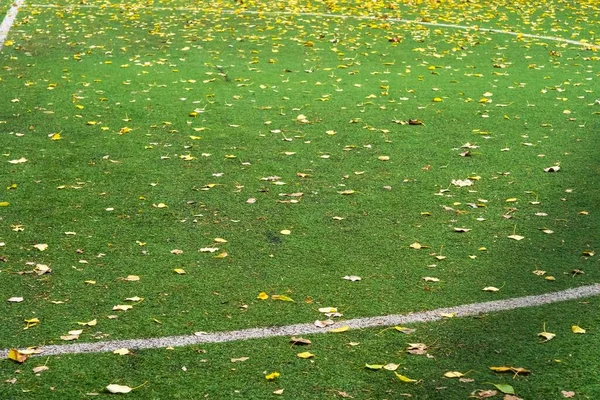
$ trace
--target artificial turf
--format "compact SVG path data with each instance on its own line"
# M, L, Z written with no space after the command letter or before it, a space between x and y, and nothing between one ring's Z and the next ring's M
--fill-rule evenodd
M423 3L386 8L350 2L245 4L243 8L233 3L142 2L124 5L87 1L89 8L63 1L55 8L24 6L0 56L0 149L0 214L0 289L6 297L21 296L23 303L0 303L0 348L55 343L78 323L98 319L96 327L85 327L79 341L159 336L297 323L322 318L316 308L336 305L347 318L406 312L552 291L597 281L599 142L598 135L597 52L584 46L522 36L393 22L389 17L441 23L454 23L595 42L598 7L588 1L575 8L564 2L520 2L518 7L503 2L450 5ZM364 19L304 16L297 11L343 13ZM261 291L292 297L295 303L256 299ZM134 295L145 298L127 312L111 310ZM31 274L36 263L50 266L51 274ZM450 182L471 177L473 186L457 187ZM24 331L25 319L38 317L41 323ZM361 276L360 283L343 280L346 275ZM122 280L130 274L141 277L136 283ZM494 293L481 291L490 285L501 289ZM220 249L213 253L198 251L206 247ZM558 164L559 172L543 171ZM516 234L525 238L517 241L507 237ZM35 244L49 244L43 252Z

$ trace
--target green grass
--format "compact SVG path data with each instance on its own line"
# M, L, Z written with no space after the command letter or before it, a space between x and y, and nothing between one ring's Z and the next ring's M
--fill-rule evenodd
M129 394L128 398L156 399L161 398L276 398L271 392L284 388L284 398L307 399L329 399L342 398L338 392L344 392L356 399L395 399L406 393L420 399L464 399L477 390L493 390L491 383L511 385L521 399L560 399L562 390L576 392L576 398L598 398L600 383L591 372L596 367L597 353L593 350L600 344L596 330L600 322L595 311L599 305L598 299L594 298L584 302L570 302L486 315L481 317L413 325L416 331L408 336L394 330L369 329L336 334L305 336L313 342L307 347L291 346L286 337L263 340L194 346L169 350L148 350L125 356L111 354L75 355L29 359L25 365L17 365L6 360L1 361L0 377L2 381L17 378L15 384L1 383L0 389L5 399L22 398L68 399L86 397L86 393L105 393L103 388L112 383L134 387L147 383ZM390 370L371 371L364 368L366 364L399 364L398 373L420 382L416 383L401 383ZM497 374L488 369L493 366L521 367L531 371L530 375L513 377L513 373ZM406 354L407 343L425 343L431 356ZM442 376L448 371L459 371L473 382L462 382ZM544 323L547 331L557 334L555 339L541 344L536 334L543 331ZM299 359L296 354L305 350L315 354L315 359ZM44 364L50 369L37 376L30 369ZM281 375L275 382L266 381L264 375L276 371ZM578 335L571 332L572 324L588 330L586 334ZM250 357L247 361L232 363L231 358Z
M349 318L405 312L554 291L598 281L598 256L584 256L583 251L598 251L599 156L596 52L563 43L482 32L398 24L377 20L335 19L311 16L229 15L217 10L238 7L231 2L197 3L198 10L151 10L159 6L190 6L185 2L164 1L126 7L80 8L73 2L57 2L72 7L53 9L25 6L0 57L0 149L0 201L10 205L0 208L0 290L6 297L23 296L23 303L0 302L0 348L56 343L79 323L98 318L98 326L85 329L79 340L150 337L308 322L321 317L316 308L335 305ZM591 2L574 9L564 2L548 2L542 16L533 2L517 8L501 3L488 21L478 21L490 5L480 2L466 15L461 7L399 6L398 10L363 9L342 2L328 11L369 16L388 11L402 18L468 24L594 41L598 10ZM128 312L112 311L112 307L135 295L145 299ZM291 296L295 303L255 299L261 291ZM53 273L39 276L29 273L37 262L51 267ZM451 180L479 176L472 187L454 187ZM458 156L466 142L476 145L468 157ZM553 15L574 23L556 30ZM24 320L38 317L40 325L24 330ZM344 275L361 275L362 282L345 282ZM425 122L419 126L398 124L411 118ZM282 186L260 179L281 176ZM487 285L502 288L495 294L481 291ZM198 252L203 247L220 247L214 254ZM416 241L429 247L418 251L408 246ZM127 275L139 275L140 282L122 281ZM506 237L514 232L526 238L518 242ZM554 281L531 273L543 269ZM552 165L561 165L558 173L543 172ZM422 277L437 277L441 282L425 282ZM453 232L456 227L473 229L465 233ZM43 253L32 246L49 244ZM7 163L25 156L27 163ZM263 9L265 5L247 4L250 9ZM311 123L298 122L300 113ZM283 196L301 191L302 197ZM228 240L215 245L214 237Z

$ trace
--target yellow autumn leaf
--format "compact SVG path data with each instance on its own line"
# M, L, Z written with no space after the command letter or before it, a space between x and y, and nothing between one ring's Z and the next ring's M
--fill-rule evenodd
M309 352L302 352L297 354L297 357L304 359L313 358L315 357L315 355Z
M460 372L456 371L450 371L445 373L444 372L444 377L451 378L459 378L464 376L464 374Z
M0 207L7 207L11 204L10 203L6 201L2 201L1 203L0 201Z
M269 298L269 295L265 292L260 292L257 297L258 299L265 300Z
M486 287L482 289L483 291L492 292L496 292L500 290L500 289L495 287L489 286L491 287Z
M556 334L544 331L544 332L537 333L539 334L537 335L545 339L541 342L546 342L553 339L556 335Z
M291 298L285 295L273 295L270 297L274 300L277 300L290 302L294 302L295 301Z
M41 321L37 318L34 318L30 319L26 319L23 321L27 324L26 325L23 329L24 330L26 330L39 324L40 322Z
M23 363L27 360L28 356L27 354L23 354L23 353L16 349L10 349L8 353L8 359L15 361L19 363Z
M572 328L572 332L578 334L585 334L586 332L586 330L576 325L573 325Z
M265 375L265 379L269 380L273 380L279 377L280 377L280 373L275 371L275 372L270 373L272 374Z
M181 275L186 274L185 270L180 268L177 268L173 270L175 273Z
M499 367L490 367L490 370L497 372L506 372L511 370L511 367L501 366Z
M126 311L131 309L134 307L131 305L117 305L113 307L112 310L117 311Z
M385 366L382 364L365 364L365 368L372 370L378 370L383 368Z
M132 353L131 352L129 349L125 348L121 348L113 351L113 354L123 355L127 355Z
M78 322L78 325L87 326L93 326L97 325L97 319L93 319L93 320L86 322Z
M413 383L418 381L413 379L412 379L398 373L394 371L394 373L398 378L401 381L407 383Z
M227 252L223 252L215 256L214 257L214 258L221 259L225 258L229 255L228 254Z
M327 332L332 333L338 333L345 332L351 329L350 328L349 326L343 326L341 327L332 329Z

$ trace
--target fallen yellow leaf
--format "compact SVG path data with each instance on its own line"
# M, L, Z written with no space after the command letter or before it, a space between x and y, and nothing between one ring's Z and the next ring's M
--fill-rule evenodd
M265 292L260 292L257 297L258 299L265 300L269 298L269 295Z
M585 334L586 332L586 330L576 325L573 325L572 328L572 332L578 334Z

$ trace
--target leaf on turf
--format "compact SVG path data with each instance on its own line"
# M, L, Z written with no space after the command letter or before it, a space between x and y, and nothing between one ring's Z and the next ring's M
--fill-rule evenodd
M312 342L308 339L307 339L300 337L296 337L292 336L290 340L290 343L294 345L310 345Z
M355 281L360 281L362 278L360 276L352 275L348 275L343 277L344 280Z
M501 366L496 367L492 366L493 367L489 367L489 369L495 372L501 373L506 372L511 372L515 374L516 375L521 374L526 375L531 373L531 371L521 367Z
M351 329L350 328L349 326L344 326L337 328L328 330L329 333L340 333L345 332Z
M12 297L7 300L8 302L17 303L21 302L25 299L22 297Z
M333 307L323 307L318 309L318 311L322 313L334 313L338 311L337 308Z
M463 180L453 180L451 181L452 185L460 187L472 186L473 185L473 181L469 179L465 179Z
M93 320L86 322L78 322L79 325L85 326L89 326L91 327L97 325L97 319L93 319Z
M407 353L417 355L422 355L427 354L427 350L428 346L426 344L422 343L408 343L408 345L406 351Z
M440 313L440 317L441 316L445 318L452 318L456 317L456 313Z
M398 364L393 363L389 363L385 365L384 364L383 369L390 371L396 371L398 369L400 365Z
M557 165L549 167L545 168L544 167L544 172L556 172L560 171L560 167Z
M284 389L282 389L284 388L273 391L273 394L278 395L282 395L284 393Z
M472 393L471 392L471 397L475 398L480 399L488 398L496 396L499 392L496 390L477 390Z
M394 373L399 380L406 383L412 383L417 382L417 380L409 378L394 371Z
M515 234L508 236L507 237L514 240L519 241L525 238L525 237Z
M464 374L460 372L456 371L449 371L445 373L444 372L444 377L451 378L459 378L464 376Z
M27 324L26 325L23 329L24 330L26 330L39 324L40 322L41 321L37 318L34 318L30 319L26 319L23 321Z
M422 279L427 282L439 282L440 280L440 279L433 277L423 277Z
M407 334L411 334L415 332L417 330L413 328L409 328L400 326L394 326L394 329L402 333Z
M295 301L291 298L285 295L271 295L271 299L276 300L284 301L289 302L293 302Z
M460 233L465 233L470 231L473 229L467 228L456 228L455 226L454 231Z
M42 264L36 264L36 265L33 271L38 275L42 275L47 274L52 272L52 270L49 266Z
M371 370L377 370L384 369L382 368L386 365L382 364L365 364L365 368Z
M565 390L561 391L561 395L565 398L573 398L575 396L575 392L573 391L563 391Z
M257 295L257 299L264 300L268 299L269 297L269 295L265 292L261 292Z
M44 251L48 249L48 244L37 244L33 246L35 248L39 250L40 251Z
M133 389L130 387L125 385L111 384L107 386L106 386L105 390L113 394L125 394L131 392Z
M8 359L12 360L18 363L24 363L27 359L29 355L25 354L20 351L16 349L10 349L8 353Z
M503 393L508 394L515 394L514 388L510 385L506 384L491 384L493 385L500 391Z
M113 351L113 354L122 355L127 355L132 354L130 350L126 348L121 348Z
M280 377L280 373L275 371L267 375L265 375L265 379L269 380L273 380L279 377Z
M240 362L242 362L246 361L250 358L248 357L241 357L237 358L231 358L231 362L233 363Z
M32 371L34 374L38 374L45 371L49 370L49 367L44 365L42 365L33 368Z
M573 325L572 328L571 327L573 333L578 334L585 334L586 332L586 330L576 325Z
M326 320L320 321L322 320L316 320L314 323L315 326L321 328L331 325L335 323L333 320L330 319Z
M556 335L556 334L544 331L539 333L538 332L538 336L544 339L544 340L541 341L542 343L547 342L553 339Z
M128 275L127 277L123 278L122 279L122 280L132 282L141 280L140 279L140 277L136 275Z
M133 308L133 306L131 305L117 305L113 307L112 310L117 311L127 311Z
M493 287L489 286L491 287L486 287L482 289L483 291L492 292L496 292L500 290L499 288Z
M297 357L304 359L313 358L315 357L315 355L309 352L302 352L297 354Z

